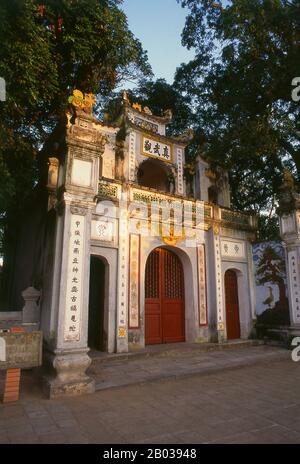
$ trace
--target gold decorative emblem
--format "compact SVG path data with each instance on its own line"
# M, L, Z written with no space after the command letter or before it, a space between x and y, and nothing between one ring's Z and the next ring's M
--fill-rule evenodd
M132 106L132 108L139 111L140 113L142 110L142 106L136 102L136 104L135 102Z
M165 244L171 246L176 246L177 242L177 240L181 238L182 237L177 237L170 235L169 237L165 236L163 236L161 237Z
M220 228L218 224L214 224L213 229L214 234L217 235L220 233Z
M126 336L126 328L124 327L119 327L118 332L118 337L123 338L127 337Z
M170 229L170 234L167 236L163 236L161 231L160 236L160 237L164 242L167 245L172 246L176 246L178 240L184 239L185 237L184 233L181 235L175 236L174 233L174 225L172 222ZM160 225L160 230L161 228L161 223Z
M224 323L218 323L218 330L222 331L221 330L223 331L224 329Z
M75 89L72 96L69 96L68 101L75 107L80 109L85 110L91 111L96 101L96 99L95 95L91 93L87 93L83 94L80 90L76 89Z

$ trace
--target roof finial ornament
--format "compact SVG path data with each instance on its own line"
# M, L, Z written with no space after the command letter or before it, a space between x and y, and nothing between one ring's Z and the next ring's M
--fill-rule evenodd
M129 103L129 100L127 92L124 90L123 93L123 102L125 103Z
M85 93L83 94L80 90L76 89L73 90L73 95L68 98L69 103L71 103L75 108L83 111L86 113L90 114L92 113L92 109L96 101L96 97L94 94L90 93Z

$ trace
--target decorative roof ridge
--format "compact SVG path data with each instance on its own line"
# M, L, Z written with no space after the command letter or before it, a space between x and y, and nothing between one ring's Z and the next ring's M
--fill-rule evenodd
M157 116L144 111L141 108L141 110L131 107L127 107L127 111L131 111L137 115L143 116L144 117L152 121L162 124L166 125L171 123L172 115L171 110L168 110L164 113L167 113L167 111L170 111L170 115L168 116Z

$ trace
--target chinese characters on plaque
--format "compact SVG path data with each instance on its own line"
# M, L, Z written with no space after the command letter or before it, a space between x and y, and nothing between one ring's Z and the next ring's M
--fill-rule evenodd
M65 341L79 341L80 337L81 300L82 277L83 273L83 257L84 223L84 217L79 215L71 215L70 234L67 281L66 294L66 303L65 324L64 337Z
M171 162L172 160L171 145L165 144L147 137L143 137L142 140L142 153L147 156L149 156L156 157L165 161Z

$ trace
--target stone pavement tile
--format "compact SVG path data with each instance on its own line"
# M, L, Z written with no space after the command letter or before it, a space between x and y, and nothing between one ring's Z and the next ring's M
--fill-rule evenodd
M17 432L13 433L8 433L8 435L10 443L15 444L35 444L39 443L39 441L38 436L37 436L31 432L27 432L23 431Z
M67 439L63 433L57 432L53 432L55 433L50 433L42 435L39 436L39 442L43 444L63 444L67 443Z
M189 443L194 444L201 444L205 442L205 437L199 432L191 430L186 430L184 431L176 432L173 434L175 438L175 443L182 444L184 443L189 444Z
M262 444L266 443L267 444L283 444L281 443L290 444L300 444L300 433L295 432L279 425L275 425L275 426L254 432L251 433L256 437L256 443Z
M295 371L294 363L287 361L272 363L272 367L258 365L232 371L223 371L200 377L181 378L157 383L148 383L101 391L93 395L57 400L36 399L24 397L18 404L0 405L0 442L23 442L62 443L136 443L140 442L153 443L188 443L191 439L195 443L261 443L300 443L300 395L298 386L300 379L299 369ZM280 379L278 385L276 379Z
M34 410L26 411L27 416L31 419L42 418L44 418L48 416L48 412L43 408L42 408Z
M56 425L49 422L38 422L40 423L34 422L36 423L32 424L34 431L38 436L42 435L46 435L50 433L55 433L59 431L59 429Z
M205 443L208 444L253 444L257 443L257 437L253 434L250 432L243 432L245 433L235 434L235 435L224 438L218 440L207 442Z
M165 444L177 444L176 437L175 435L168 433L170 434L157 435L145 440L139 441L139 443L148 444L158 444L156 445Z
M77 426L77 421L72 418L58 418L60 419L55 419L55 422L58 427L63 428L68 428Z
M288 428L295 431L295 432L300 433L300 417L295 415L292 419L289 424L286 421L284 425L283 423L278 421L279 424Z
M239 433L245 432L249 432L253 429L252 424L242 419L235 419L237 420L228 421L211 426L207 426L203 424L199 424L199 433L205 437L208 442L221 440L227 437L229 437Z
M248 422L251 429L251 431L255 431L273 426L274 425L275 425L274 421L259 415L259 411L257 411L257 413L250 412L248 415L243 417L243 421L244 420Z
M113 443L115 444L123 442L123 437L120 433L120 430L115 428L110 427L100 426L101 427L90 429L85 429L83 434L81 431L82 438L84 435L88 443L97 443L102 444L109 443ZM71 434L68 435L71 436Z
M125 441L130 441L131 443L138 442L142 441L148 439L146 438L152 439L152 437L162 436L171 430L173 434L176 429L176 425L179 426L174 422L172 422L172 427L170 424L167 426L163 423L157 421L154 423L151 421L139 422L130 424L130 427L124 427L122 430L118 429L122 436Z
M27 424L20 426L6 428L5 430L8 436L10 437L13 435L26 435L35 437L35 432L32 426L28 423Z
M89 438L84 434L79 432L75 432L71 434L70 434L65 437L65 442L63 443L70 444L89 444L90 442Z
M290 407L286 408L277 408L270 410L264 411L260 411L260 415L271 420L275 423L281 425L293 428L297 427L297 423L299 422L300 418L299 411L299 407Z
M20 428L28 426L29 424L28 418L25 416L21 416L17 417L12 417L8 418L5 420L0 420L0 428L1 430L16 429L20 429Z
M9 438L7 433L1 429L0 430L0 444L9 444L10 442Z
M19 403L8 404L0 405L0 420L4 419L5 420L9 418L25 416L25 412L23 406Z

